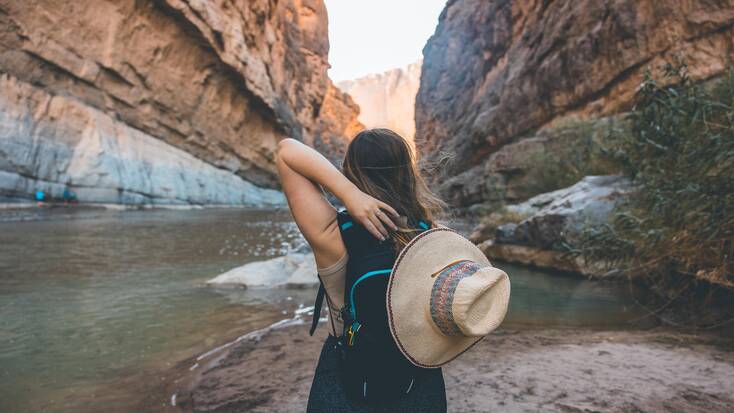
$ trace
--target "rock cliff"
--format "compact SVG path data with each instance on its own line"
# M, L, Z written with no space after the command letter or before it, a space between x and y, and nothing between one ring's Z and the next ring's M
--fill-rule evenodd
M402 68L393 69L380 74L372 74L357 79L339 82L338 87L351 96L360 108L359 121L367 127L387 127L393 129L412 142L415 135L415 98L419 87L422 62L420 61Z
M0 196L22 197L35 188L57 193L59 187L71 184L85 201L152 203L232 203L259 204L266 200L282 202L282 197L257 187L277 187L273 154L278 141L286 136L295 137L335 157L344 145L344 138L359 128L356 105L332 85L326 73L328 48L326 12L322 0L248 1L156 0L140 1L86 0L74 2L0 0L0 109L3 113L0 129Z
M685 58L692 79L709 79L721 74L734 59L734 0L698 0L683 2L668 0L584 0L580 1L498 0L450 0L441 15L436 32L426 45L420 87L416 100L416 127L417 145L426 161L451 160L437 180L445 197L460 206L507 201L518 202L537 194L569 185L574 182L562 181L539 185L545 177L537 162L561 164L567 160L563 152L585 145L593 132L576 135L582 142L556 127L569 124L570 118L586 122L592 130L598 126L593 119L617 114L629 109L633 96L645 70L671 60L677 55ZM609 171L591 171L585 174L604 173Z

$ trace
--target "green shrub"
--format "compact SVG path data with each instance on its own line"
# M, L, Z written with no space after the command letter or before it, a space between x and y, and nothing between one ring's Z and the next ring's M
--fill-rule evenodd
M635 106L630 116L633 131L617 138L610 154L622 165L623 171L636 185L636 191L617 206L610 224L600 228L589 228L577 239L572 241L571 252L592 261L606 262L632 277L643 276L660 286L673 279L703 280L716 285L734 288L734 137L734 70L712 83L692 83L683 64L665 66L657 80L648 73L638 91Z

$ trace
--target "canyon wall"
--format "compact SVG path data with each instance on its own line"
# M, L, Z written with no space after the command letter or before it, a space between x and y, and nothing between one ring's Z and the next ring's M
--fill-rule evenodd
M386 127L394 130L412 142L415 135L415 98L419 87L422 61L418 61L403 68L394 69L378 74L372 74L356 79L339 82L338 87L351 96L360 108L359 121L367 127Z
M55 196L67 185L74 189L82 201L135 203L260 204L283 203L282 194L271 189L278 186L273 157L277 142L286 136L301 139L336 160L348 137L361 127L356 118L359 107L333 86L326 73L328 48L326 8L321 0L248 1L156 0L87 0L72 2L50 0L0 1L0 162L0 196L22 198L40 188Z
M573 184L567 179L548 179L548 170L573 162L591 169L607 167L595 165L589 156L604 146L604 126L614 121L614 116L629 109L645 70L682 57L687 63L690 77L700 80L714 78L730 67L734 58L734 0L655 1L651 0L557 0L450 0L441 15L437 29L425 47L420 87L416 100L416 127L417 145L424 159L430 163L442 162L444 168L433 179L443 196L457 206L492 205L525 200L537 194ZM610 171L577 171L577 177Z

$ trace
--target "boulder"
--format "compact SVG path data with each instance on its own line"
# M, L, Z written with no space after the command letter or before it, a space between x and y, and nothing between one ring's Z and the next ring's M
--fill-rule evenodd
M268 260L249 263L226 272L208 281L207 284L213 286L227 287L235 286L248 288L255 287L307 287L318 285L318 281L315 261L312 253L304 253L292 252L283 256L274 258Z
M628 179L618 175L611 176L589 176L570 187L536 196L523 203L507 206L507 210L530 216L517 224L511 223L499 226L495 233L495 242L499 244L516 244L551 250L559 250L562 243L588 226L592 227L602 225L608 221L609 216L617 201L632 189Z
M597 227L608 222L612 211L617 202L633 189L628 179L616 174L610 176L588 176L570 187L536 196L520 204L507 205L503 211L506 216L528 216L518 223L508 222L496 226L493 234L489 235L486 226L478 226L474 232L475 236L473 240L490 259L590 276L609 276L614 273L602 262L587 262L581 257L568 257L563 250L563 244L573 239L587 227Z

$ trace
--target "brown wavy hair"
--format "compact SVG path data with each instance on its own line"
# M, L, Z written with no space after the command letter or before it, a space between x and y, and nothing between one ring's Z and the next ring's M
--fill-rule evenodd
M348 146L342 166L344 175L362 191L392 206L401 216L403 222L397 222L398 231L388 228L390 238L395 242L396 254L419 232L418 220L433 221L444 212L446 204L429 189L420 173L413 150L404 138L392 130L384 128L366 129L357 134Z

